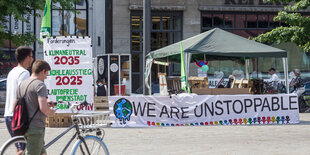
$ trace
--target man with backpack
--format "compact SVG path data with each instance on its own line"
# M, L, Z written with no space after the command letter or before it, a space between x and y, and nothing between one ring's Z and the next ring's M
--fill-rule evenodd
M45 123L46 116L51 116L56 112L52 108L52 104L47 103L51 101L47 101L48 93L45 83L44 85L44 80L47 76L49 71L51 70L50 65L46 61L42 60L38 60L33 63L32 69L32 73L30 77L21 83L19 88L17 91L17 99L24 97L27 106L28 113L29 127L24 136L27 143L26 148L26 154L37 155L46 154L44 147ZM18 103L16 99L15 104Z
M17 89L21 82L28 78L30 75L28 70L27 70L31 65L34 59L33 56L32 50L30 47L22 46L16 49L15 53L15 57L18 63L18 65L12 69L9 73L7 77L6 97L5 112L4 116L8 131L12 137L15 136L12 131L11 125L12 123L13 111L14 107L13 109L14 102L16 98L16 93ZM23 150L23 147L22 149L20 145L18 150Z

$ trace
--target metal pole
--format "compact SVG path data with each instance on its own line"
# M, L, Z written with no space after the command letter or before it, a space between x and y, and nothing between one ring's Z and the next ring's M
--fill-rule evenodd
M286 93L289 94L289 90L288 75L288 70L287 57L283 58L282 57L283 62L284 72L285 79Z
M150 43L151 25L151 0L143 0L143 70L142 68L143 76L143 95L145 95L149 94L149 93L146 88L145 81L146 75L144 74L146 66L145 57L150 51Z
M246 79L249 79L249 59L245 59L245 65L246 75Z

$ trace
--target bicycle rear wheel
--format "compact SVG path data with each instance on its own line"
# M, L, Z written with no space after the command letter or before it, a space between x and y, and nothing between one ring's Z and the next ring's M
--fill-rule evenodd
M17 151L20 150L25 150L26 144L26 140L25 142L24 136L17 136L12 138L4 144L0 149L0 155L12 155L17 154ZM25 152L20 152L21 155L25 154L23 153Z
M85 136L84 139L88 148L90 152L90 155L109 155L109 152L106 146L102 140L99 137L95 136ZM81 140L77 140L79 141L76 141L72 148L72 152L71 150L72 155L88 155L87 150L84 144Z

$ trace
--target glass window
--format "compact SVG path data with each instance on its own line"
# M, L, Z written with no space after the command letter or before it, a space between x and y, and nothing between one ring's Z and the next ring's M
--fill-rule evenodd
M75 8L77 12L73 12L72 10L66 9L62 9L60 4L58 3L52 3L52 11L51 9L52 17L52 24L51 22L52 28L52 36L67 36L72 35L83 36L87 36L88 34L88 29L87 24L88 20L87 13L88 10L87 5L87 1L85 0L81 0L77 2L76 2L73 7Z
M151 35L151 51L158 49L161 47L161 40L160 42L161 38L161 34L156 32L152 32Z
M175 43L181 41L182 39L182 33L180 32L174 32L173 39L174 44Z
M257 15L247 15L247 20L246 18L247 22L247 28L257 28Z
M235 24L236 22L235 28L245 28L246 26L245 27L246 23L245 16L244 14L236 14L236 20Z
M51 32L53 36L58 36L63 34L63 25L62 27L63 23L63 11L61 10L53 10L52 13L52 25L51 23L52 28L52 32Z
M215 14L213 15L214 25L212 26L217 27L224 27L223 23L224 25L224 21L223 14Z
M132 51L140 51L140 44L141 40L139 39L141 39L140 36L140 32L132 32L131 39L131 47Z
M170 19L172 19L168 16L166 16L162 17L162 19L163 29L167 30L172 29L170 27L171 23L170 25Z
M74 21L76 28L76 35L79 36L87 36L87 16L85 11L82 11L84 12L80 12L79 14L76 14L76 19L75 17Z
M63 35L67 36L71 35L75 35L75 26L74 13L71 11L64 11L64 24Z
M132 86L132 90L130 90L134 93L136 93L137 89L138 90L140 86L140 80L141 76L138 74L132 74L132 84L133 82Z
M234 24L234 15L232 14L226 14L228 15L224 15L225 19L225 28L232 28Z
M212 27L212 14L203 14L202 17L202 27Z
M140 72L140 54L138 53L134 54L132 54L132 64L131 62L132 66L132 72Z
M133 30L137 30L140 29L140 16L132 16L131 19L131 27Z
M157 50L158 49L162 47L164 47L170 44L170 36L169 32L152 32L151 35L151 51Z
M268 20L268 15L258 15L258 28L268 28L268 24L269 18Z
M181 18L178 16L173 16L173 20L172 18L173 22L173 29L176 30L181 30L181 26L182 22L181 24Z
M29 22L22 21L17 19L12 16L3 16L4 20L0 23L2 26L1 32L23 35L26 33L30 33L35 36L36 35L35 30L35 18L34 11L30 12L32 13L23 14L22 16L28 20ZM0 42L0 49L1 47L0 54L0 77L6 77L10 70L16 66L17 66L17 62L15 58L15 51L18 46L15 44L10 40L6 38L2 38ZM29 45L34 51L32 52L35 53L36 46L34 42L33 44Z
M159 30L160 28L160 17L159 16L156 16L152 17L152 29L155 30Z

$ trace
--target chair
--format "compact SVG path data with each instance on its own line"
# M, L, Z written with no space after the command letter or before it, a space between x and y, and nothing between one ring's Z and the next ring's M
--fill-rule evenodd
M173 92L178 92L181 88L181 80L179 76L168 76L167 79L167 84L168 90L171 90Z
M241 80L236 80L234 76L234 80L232 84L231 88L248 88L248 86L249 80L247 79L242 78Z

